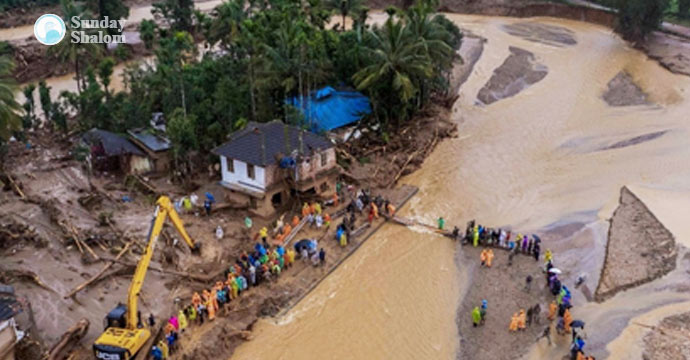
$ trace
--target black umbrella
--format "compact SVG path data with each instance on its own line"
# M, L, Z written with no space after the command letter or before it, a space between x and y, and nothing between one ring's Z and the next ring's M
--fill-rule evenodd
M299 254L299 251L300 253L302 248L309 248L310 240L308 239L302 239L294 244L295 251L296 250Z
M532 234L532 236L535 240L535 242L541 242L541 240L536 234Z
M585 324L584 321L580 320L575 320L571 322L571 327L576 328L584 328Z

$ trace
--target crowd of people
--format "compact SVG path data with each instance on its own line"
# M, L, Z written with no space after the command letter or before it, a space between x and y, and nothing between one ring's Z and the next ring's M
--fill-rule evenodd
M177 313L169 317L163 331L164 337L150 350L154 360L167 359L178 350L179 337L189 326L200 325L208 321L213 321L231 303L242 296L244 292L263 283L271 282L292 266L296 260L301 259L315 266L323 266L326 261L326 249L319 248L317 239L304 239L296 242L290 246L284 246L286 239L298 226L303 219L310 228L329 228L333 219L324 209L325 206L338 207L341 197L349 198L350 202L345 209L342 222L336 227L335 236L340 246L345 247L352 233L356 228L357 214L366 213L369 222L379 218L380 207L389 215L394 215L395 206L381 196L372 197L369 191L355 190L351 185L344 189L337 185L338 192L326 202L306 202L302 205L301 216L295 215L289 223L284 223L281 218L277 220L272 237L269 242L269 228L263 227L254 234L255 245L252 251L246 251L225 271L223 280L219 280L210 288L193 294L190 303L181 307ZM185 197L175 204L180 208L190 213L196 199ZM247 216L244 224L250 232L254 222ZM216 237L220 239L223 235L222 228L215 228ZM155 324L155 318L150 314L148 323L152 329ZM211 214L206 202L204 206L207 215ZM213 199L207 195L207 200Z
M570 349L570 360L595 360L594 356L585 356L584 349L586 336L583 321L573 319L571 311L573 307L570 289L562 283L558 276L562 271L554 266L553 254L548 248L544 254L544 270L546 285L551 295L556 298L548 305L549 312L547 317L550 322L556 321L556 332L561 336L570 334L572 338ZM493 247L505 248L510 251L508 265L512 264L514 254L523 254L534 257L535 261L539 261L541 253L541 239L536 235L529 236L518 233L514 238L510 230L486 228L472 220L468 224L465 234L462 238L463 244L471 244L475 247L481 245L485 247L480 254L480 263L482 267L491 268L494 256ZM510 320L508 327L509 332L518 332L526 330L532 323L539 323L539 315L541 311L541 307L538 303L526 310L524 308L514 313ZM480 305L473 308L471 312L471 319L474 328L481 325L485 322L488 306L488 302L485 298ZM545 337L551 345L551 323L544 330L537 341ZM525 280L525 291L529 292L533 279L528 275ZM456 239L460 238L460 231L456 226L451 234ZM438 218L438 228L442 230L445 222L444 218Z

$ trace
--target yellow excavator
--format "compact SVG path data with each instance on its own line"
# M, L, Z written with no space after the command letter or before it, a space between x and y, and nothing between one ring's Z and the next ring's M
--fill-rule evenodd
M106 330L97 338L93 346L95 357L101 360L128 360L135 357L152 335L148 329L139 326L141 322L138 315L137 306L138 296L142 287L148 267L152 257L156 242L162 230L166 218L170 217L174 226L194 253L200 249L187 233L179 216L175 210L171 201L167 196L161 196L157 201L157 206L154 214L149 232L147 246L136 268L133 279L128 291L127 305L119 304L108 313L104 321Z

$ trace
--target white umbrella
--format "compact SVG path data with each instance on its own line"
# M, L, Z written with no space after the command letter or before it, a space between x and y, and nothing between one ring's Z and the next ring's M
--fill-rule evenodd
M552 268L548 271L551 273L557 274L561 274L562 271L559 269L555 268Z

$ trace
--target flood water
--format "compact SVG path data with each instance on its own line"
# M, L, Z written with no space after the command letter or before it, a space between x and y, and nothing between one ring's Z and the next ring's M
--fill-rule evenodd
M690 98L690 78L672 74L629 46L605 27L551 18L521 19L459 15L447 15L461 27L489 39L454 108L453 119L459 123L459 137L442 142L419 170L402 181L421 187L421 191L402 212L431 222L442 214L450 224L462 225L474 217L483 224L541 231L555 224L582 222L585 227L562 244L552 244L559 264L590 274L592 291L596 286L610 217L617 204L621 186L628 185L675 235L678 242L690 246L690 160ZM387 225L291 311L277 318L261 320L254 329L253 339L239 347L232 359L455 359L460 342L456 324L456 309L467 280L454 263L455 245L445 239L423 232ZM664 316L690 310L690 295L674 286L687 280L682 268L650 284L621 293L601 304L587 302L579 292L575 296L575 316L588 322L588 349L600 358L639 359L641 331L630 320L644 319L652 326ZM549 68L549 74L541 81L512 97L487 106L475 104L477 93L509 54L509 46L516 46L534 53L538 62ZM573 30L577 45L558 47L526 40L505 33L503 25L526 21L555 25ZM625 69L656 105L611 108L600 98L609 80ZM556 359L566 353L568 342L550 348L544 343L530 347L527 359ZM601 150L615 143L649 133L668 130L663 136L643 143L610 150ZM679 251L679 268L683 258L684 248Z

